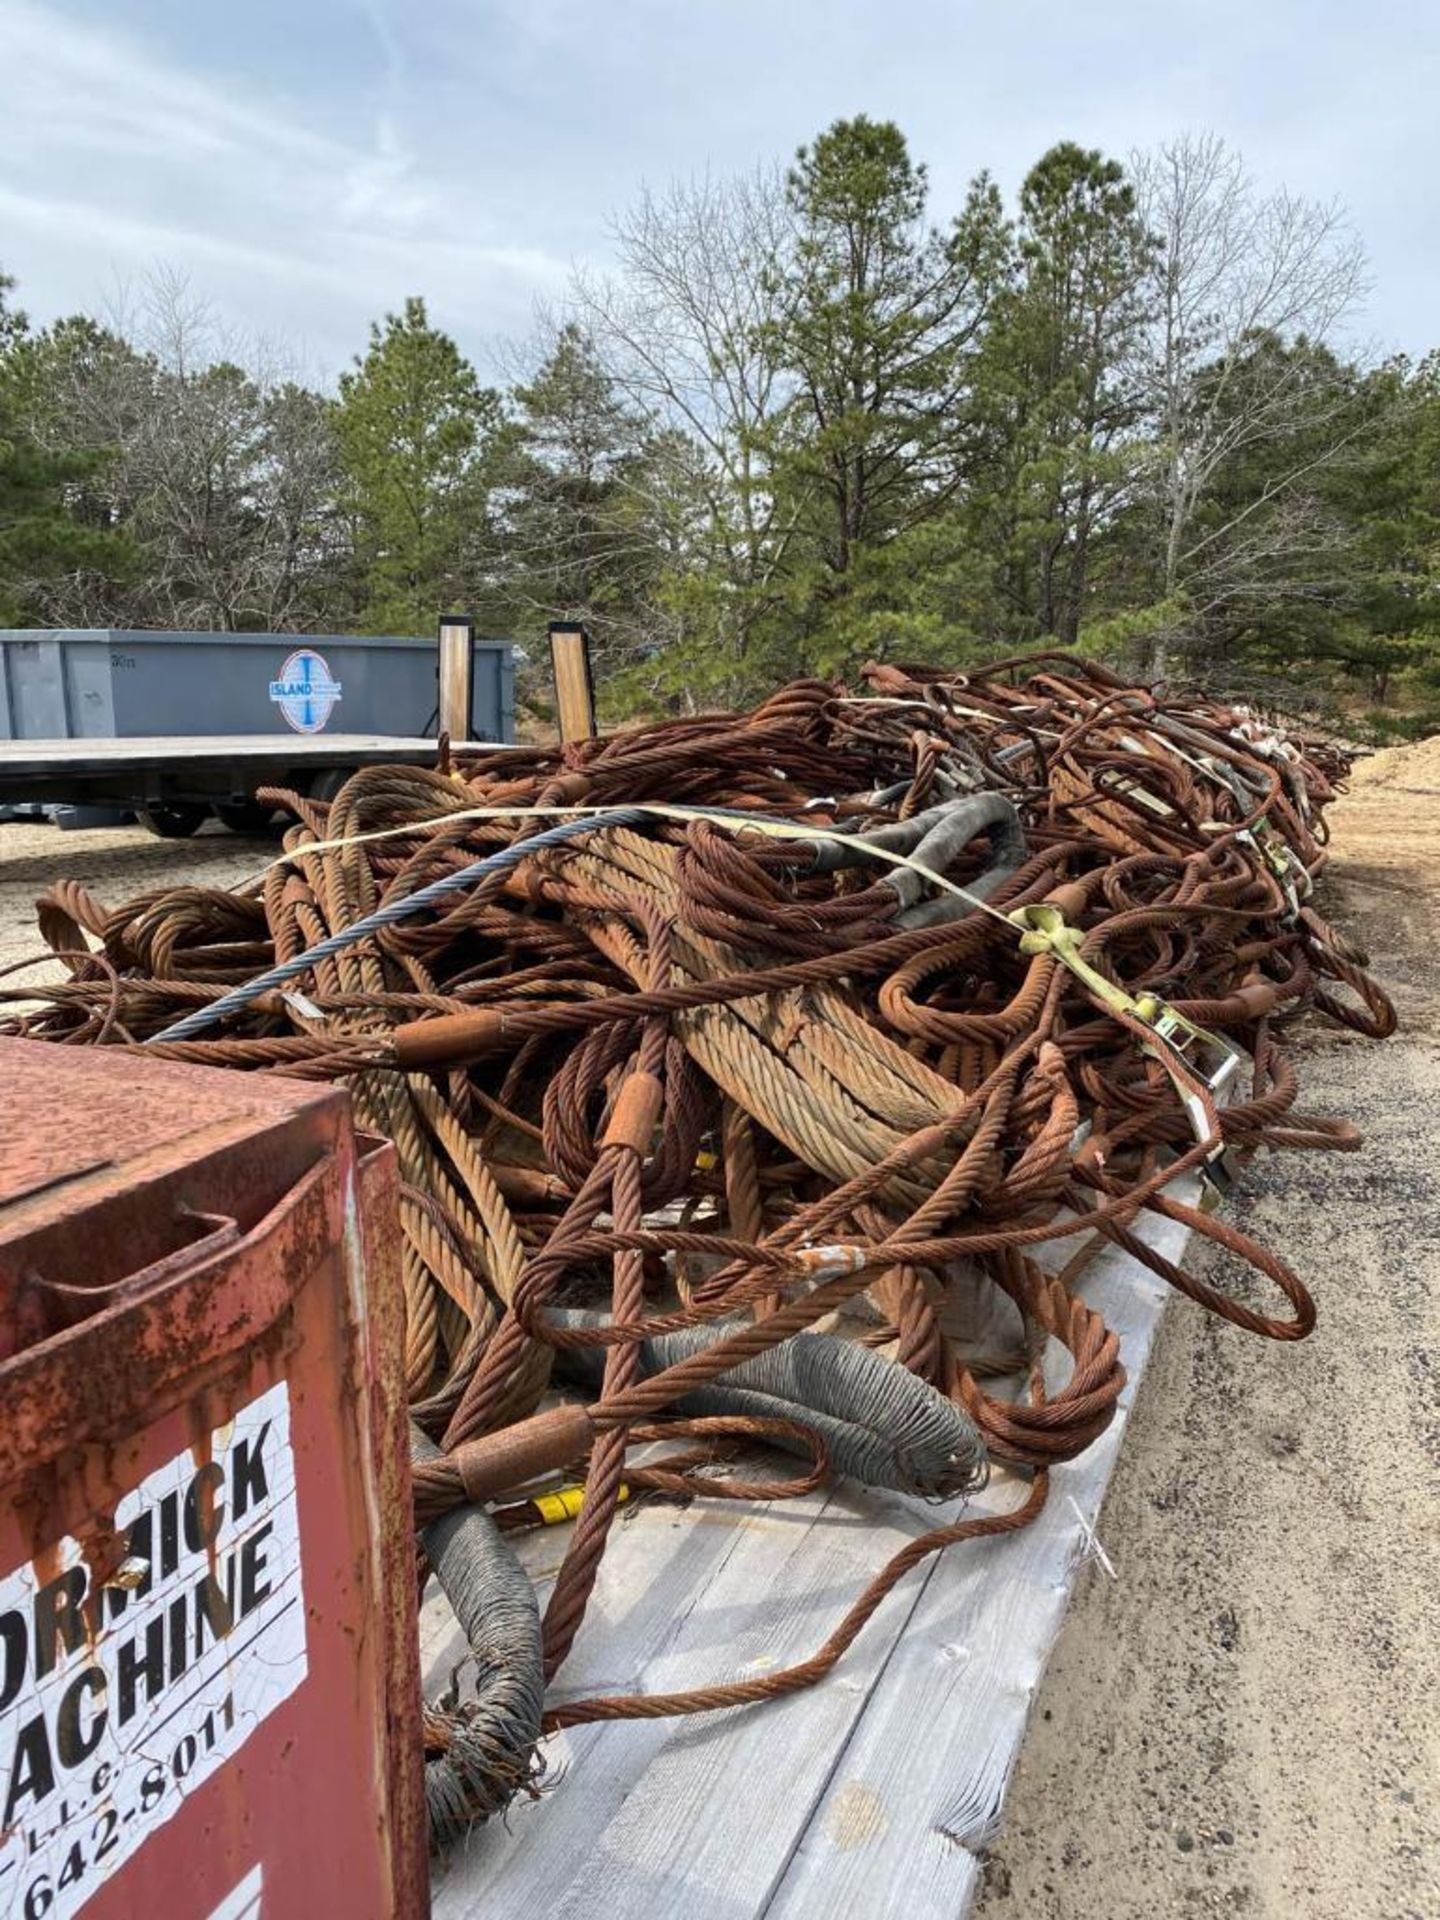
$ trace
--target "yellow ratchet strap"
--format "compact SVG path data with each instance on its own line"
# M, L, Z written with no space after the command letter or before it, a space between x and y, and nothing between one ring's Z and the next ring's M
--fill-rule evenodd
M1169 1073L1199 1143L1213 1137L1206 1105L1186 1079L1197 1079L1218 1099L1238 1071L1242 1055L1225 1038L1197 1024L1154 993L1133 995L1098 971L1081 954L1083 931L1068 924L1060 908L1042 903L1013 909L1007 918L1021 931L1020 950L1028 955L1049 954L1069 969L1104 1010L1128 1015L1149 1029L1151 1037L1143 1049ZM1218 1144L1211 1158L1224 1150Z
M1242 829L1235 835L1236 839L1256 850L1280 882L1286 900L1288 917L1292 920L1298 916L1300 903L1309 897L1313 890L1312 877L1302 861L1266 816L1262 815L1254 829Z

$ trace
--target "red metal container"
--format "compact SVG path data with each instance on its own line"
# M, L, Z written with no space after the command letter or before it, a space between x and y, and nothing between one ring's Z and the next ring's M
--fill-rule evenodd
M293 1081L173 1065L118 1052L0 1041L0 1798L0 1920L119 1920L142 1915L172 1920L382 1920L428 1912L414 1580L408 1484L393 1148L355 1138L343 1094Z

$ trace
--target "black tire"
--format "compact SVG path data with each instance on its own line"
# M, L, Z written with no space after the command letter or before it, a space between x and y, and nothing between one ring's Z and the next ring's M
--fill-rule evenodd
M213 810L216 816L227 829L240 836L253 838L266 836L275 810L255 800L229 803L215 803Z
M310 782L309 791L311 797L323 803L331 803L349 780L359 770L352 766L338 766L318 772Z
M191 837L207 819L209 809L200 804L178 802L136 809L136 818L152 835L165 839L179 839Z

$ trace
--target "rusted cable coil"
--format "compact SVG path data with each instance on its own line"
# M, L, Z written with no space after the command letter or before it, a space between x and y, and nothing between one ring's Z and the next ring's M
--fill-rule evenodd
M1325 808L1346 770L1338 752L1195 696L1162 698L1093 664L1046 654L973 672L874 666L861 693L799 681L749 713L660 722L571 746L464 753L454 774L385 766L356 775L329 806L292 793L284 857L235 892L180 886L108 910L70 881L38 902L40 929L69 979L8 989L8 1031L73 1045L149 1046L166 1057L348 1081L362 1123L395 1139L403 1175L404 1278L417 1523L435 1551L456 1551L443 1518L494 1502L502 1532L537 1521L547 1475L582 1479L585 1492L533 1655L552 1679L580 1629L610 1525L624 1496L779 1499L840 1470L904 1477L888 1416L853 1416L808 1374L826 1336L860 1344L868 1396L876 1365L905 1370L915 1428L979 1436L932 1493L973 1483L983 1450L1035 1480L1013 1513L931 1528L882 1569L816 1657L777 1674L674 1696L567 1702L544 1722L705 1710L780 1694L821 1677L908 1567L949 1543L1026 1524L1043 1503L1047 1474L1105 1430L1125 1380L1120 1344L1076 1289L1088 1253L1114 1243L1236 1326L1280 1340L1303 1336L1315 1319L1308 1291L1279 1256L1165 1189L1262 1148L1351 1149L1359 1138L1346 1120L1302 1114L1285 1030L1307 1013L1383 1038L1395 1016L1357 951L1319 915ZM527 1783L534 1708L487 1778L480 1700L429 1723L446 1833ZM1139 1235L1146 1211L1181 1220L1272 1282L1284 1305L1266 1311L1166 1262ZM755 1471L745 1453L777 1439L810 1459L801 1475ZM1047 1396L1039 1359L1050 1341L1070 1352L1070 1378Z

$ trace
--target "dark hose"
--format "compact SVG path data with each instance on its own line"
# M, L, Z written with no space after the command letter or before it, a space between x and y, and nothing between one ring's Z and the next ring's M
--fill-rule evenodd
M886 852L906 855L937 874L944 874L968 845L981 834L989 835L992 860L981 875L966 883L965 892L973 898L986 899L1023 864L1029 852L1020 818L1013 804L1000 793L986 792L967 796L924 811L910 819L870 831L862 837L866 844ZM890 867L879 883L897 893L902 909L894 922L899 928L926 927L962 917L971 910L968 900L946 893L925 901L926 877L911 866ZM815 869L827 872L858 864L866 858L858 848L839 842L823 843L816 854Z
M445 1735L445 1750L426 1759L425 1790L431 1840L438 1849L451 1845L475 1823L502 1811L536 1772L544 1688L538 1607L532 1583L484 1508L466 1504L427 1526L419 1541L461 1627L477 1667L476 1698L457 1713L428 1712L427 1719ZM440 1450L412 1425L411 1464L440 1460Z
M674 1412L697 1417L726 1413L799 1421L823 1436L836 1471L869 1485L927 1497L953 1497L983 1485L987 1469L984 1443L969 1416L912 1373L858 1343L823 1334L802 1334L728 1371L721 1383L696 1390L675 1401ZM669 1334L642 1344L640 1365L649 1375L713 1344L736 1327L732 1322ZM556 1360L560 1370L590 1388L598 1385L605 1357L602 1348L565 1349ZM554 1315L568 1326L605 1325L604 1315L571 1311ZM804 1454L803 1443L775 1436L774 1444Z

